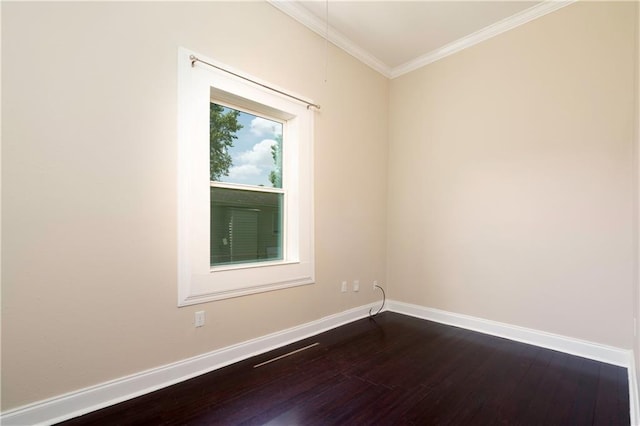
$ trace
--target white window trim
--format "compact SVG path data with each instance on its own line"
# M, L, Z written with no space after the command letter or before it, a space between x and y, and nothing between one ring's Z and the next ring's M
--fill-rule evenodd
M178 54L178 290L178 307L313 283L315 279L314 256L313 190L313 113L304 104L204 64L191 65L190 55L195 55L205 61L256 81L255 77L248 76L196 53L180 48ZM283 165L283 184L287 192L285 228L286 251L284 260L210 267L210 215L209 146L209 105L212 91L235 103L240 102L239 106L265 111L286 121L286 136Z

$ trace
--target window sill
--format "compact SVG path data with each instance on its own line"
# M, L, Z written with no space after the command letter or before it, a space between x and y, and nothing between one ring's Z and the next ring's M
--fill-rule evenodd
M179 303L179 306L187 306L207 302L244 296L299 286L313 284L314 282L314 278L310 276L279 282L239 288L209 292L201 294L193 294L188 296Z

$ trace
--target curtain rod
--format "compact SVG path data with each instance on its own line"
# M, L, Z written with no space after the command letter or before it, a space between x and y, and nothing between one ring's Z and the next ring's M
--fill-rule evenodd
M271 87L248 78L223 68L200 59L194 55L190 55L189 58L191 62L191 66L194 67L196 62L200 62L207 65L252 83L267 89L288 97L294 99L307 105L307 110L311 107L315 108L320 111L320 106L316 104Z

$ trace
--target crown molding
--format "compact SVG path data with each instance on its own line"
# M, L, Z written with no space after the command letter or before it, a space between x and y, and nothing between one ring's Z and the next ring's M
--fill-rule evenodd
M369 52L357 45L347 37L331 26L327 29L326 22L314 15L296 1L282 0L267 0L268 3L302 24L308 28L354 57L360 61L386 77L390 79L391 73L391 68Z
M415 70L429 64L503 33L562 8L573 3L578 0L547 0L541 3L486 27L471 34L446 45L440 48L425 54L392 69L390 77L392 79Z
M327 32L326 22L314 15L296 1L286 0L266 0L273 6L299 22L362 62L388 78L393 79L484 41L576 2L578 0L546 0L539 4L488 26L471 34L396 67L392 68L367 51L356 44L330 25Z

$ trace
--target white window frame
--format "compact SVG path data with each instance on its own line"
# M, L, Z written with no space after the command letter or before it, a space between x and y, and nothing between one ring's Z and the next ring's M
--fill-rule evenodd
M255 81L259 80L189 50L180 48L178 54L178 295L178 307L313 283L315 281L313 215L313 113L305 104L202 63L191 64L190 55ZM209 108L211 102L217 101L276 118L284 122L283 135L283 187L286 192L283 220L283 260L214 266L210 266Z

